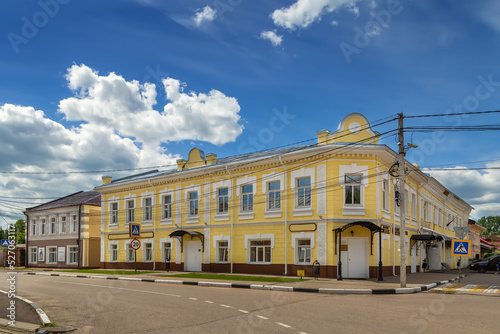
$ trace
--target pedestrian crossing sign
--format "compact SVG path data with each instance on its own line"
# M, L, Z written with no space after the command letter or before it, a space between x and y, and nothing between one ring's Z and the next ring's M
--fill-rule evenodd
M8 247L10 245L9 240L5 239L1 239L1 247Z
M452 256L458 256L469 257L470 255L470 249L471 241L469 240L452 240Z
M137 237L141 237L141 225L137 223L130 223L129 227L129 231L130 237L137 238Z

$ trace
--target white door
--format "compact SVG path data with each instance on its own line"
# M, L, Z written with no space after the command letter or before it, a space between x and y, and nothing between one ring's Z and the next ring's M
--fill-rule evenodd
M441 245L442 244L438 243L436 244L432 244L429 248L429 255L428 262L430 271L431 270L440 270L441 268Z
M346 278L369 278L368 246L368 238L347 238L347 251L342 253L342 276Z
M202 249L200 241L190 241L188 242L184 242L184 261L185 259L184 267L184 271L190 271L197 272L202 270Z
M417 269L416 271L417 264L416 257L416 247L414 244L411 249L411 273L416 273Z

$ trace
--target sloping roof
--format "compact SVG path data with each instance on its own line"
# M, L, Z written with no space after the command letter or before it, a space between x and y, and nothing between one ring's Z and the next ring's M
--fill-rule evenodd
M66 207L78 205L88 205L101 206L101 196L99 192L93 191L81 191L52 201L37 206L26 209L25 212L32 212L37 211L48 210L62 207Z

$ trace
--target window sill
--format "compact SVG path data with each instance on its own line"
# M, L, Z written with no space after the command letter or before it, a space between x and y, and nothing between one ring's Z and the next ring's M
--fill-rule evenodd
M313 212L312 208L310 207L307 207L303 208L295 208L293 212L293 216L312 216Z
M109 224L108 229L118 229L118 224L114 224L116 225L110 225Z
M253 265L270 265L273 263L269 262L249 262L246 264Z
M199 221L199 217L197 216L193 216L191 217L187 217L186 219L186 223L190 224L194 223L198 223Z
M267 218L281 218L282 214L281 210L279 211L267 211L264 213L264 217Z
M173 222L174 221L170 218L166 219L160 220L160 225L171 225Z
M216 214L214 218L215 221L228 221L230 218L229 214Z
M245 220L254 219L254 213L252 212L241 212L243 213L239 213L238 218L240 220Z
M360 206L361 207L343 207L343 215L350 215L361 216L365 215L365 208Z

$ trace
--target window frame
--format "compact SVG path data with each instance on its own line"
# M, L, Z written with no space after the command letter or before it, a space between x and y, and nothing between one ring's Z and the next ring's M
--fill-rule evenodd
M70 233L77 233L78 231L78 215L71 215L70 218Z
M66 215L62 215L64 216L60 216L60 229L59 233L62 234L66 234L67 232L67 219Z
M153 198L150 196L146 197L144 197L142 201L143 205L142 207L143 213L143 221L146 222L151 222L153 219ZM147 202L150 201L150 203Z
M383 179L382 184L382 206L383 210L389 212L390 208L389 201L390 201L389 196L389 192L390 188L389 184L389 180L385 179Z
M46 218L41 218L40 221L40 227L39 232L41 236L44 235L42 236L46 235Z
M221 187L216 189L217 193L217 203L216 215L228 215L229 213L229 187ZM225 190L227 194L221 194L221 190ZM221 204L222 206L222 211L221 208ZM221 203L221 199L223 200Z
M152 263L153 255L153 243L151 242L146 242L144 243L143 258L143 262L146 263ZM149 245L150 247L147 246Z
M167 261L170 262L172 261L172 242L170 241L166 241L161 243L162 257L162 262L166 263ZM168 249L168 252L169 256L167 259L167 254L166 250ZM169 245L168 247L166 246Z
M249 264L272 264L272 248L273 250L272 243L273 245L272 239L266 238L259 239L250 239L248 247L249 256L248 261ZM262 250L262 261L259 261L259 250ZM252 260L252 254L256 254L254 260ZM265 244L253 244L255 243L267 243ZM267 262L267 254L269 254L269 258ZM255 249L255 252L252 252L252 249ZM269 249L269 251L266 250Z
M110 218L109 225L112 226L117 226L118 224L119 205L119 202L117 201L112 201L114 202L110 202ZM116 209L115 207L116 205Z
M253 213L254 211L254 193L253 195L254 187L253 189L254 185L253 183L248 183L240 186L241 195L240 210L241 213Z
M34 247L29 247L28 263L31 264L37 264L38 260L38 247L36 246L32 246ZM33 252L32 252L34 249L34 261L32 260Z
M199 213L199 195L197 190L193 190L195 191L189 191L187 194L187 216L190 218L198 217ZM195 197L191 196L195 195Z
M273 180L266 183L267 193L266 210L269 211L281 211L281 181L279 180ZM277 189L271 189L272 184L277 184ZM272 203L273 205L270 204Z
M110 247L110 256L109 261L112 262L118 262L118 244L114 243L109 245Z
M55 235L56 233L56 223L57 225L56 218L54 217L50 217L49 220L49 235Z
M57 264L58 254L58 247L56 246L47 246L47 249L46 264ZM54 261L51 261L51 254L54 258ZM52 252L51 251L52 249L56 251Z
M130 244L132 240L128 240L125 245L126 258L126 262L130 263L131 262L135 262L135 259L136 251L132 248Z
M125 202L126 218L125 223L127 224L134 223L135 221L135 212L136 206L135 199L126 199ZM130 204L132 204L132 207L130 207Z
M30 220L31 224L30 229L30 236L36 236L36 229L37 221L35 219L31 219L33 220Z
M163 195L162 196L162 219L164 220L168 220L172 219L172 206L173 202L172 198L173 198L172 194L165 194ZM167 198L169 198L169 202L166 201ZM168 212L168 214L164 214L167 212Z
M363 185L363 174L357 173L345 173L344 176L344 206L349 207L353 207L351 206L358 207L364 204L362 199L363 195L362 191ZM351 195L350 196L351 202L348 201L348 189L352 189L350 191ZM353 177L359 177L359 182L353 181ZM359 202L355 202L356 198L356 193L358 193L358 198Z
M311 238L297 238L295 242L296 242L296 249L297 263L295 264L302 265L311 265L312 263L312 242ZM308 249L309 261L301 261L302 249L303 249ZM307 245L300 245L301 240L302 241L307 241L310 243ZM307 255L307 250L306 251L306 257ZM309 247L304 247L304 246L308 246Z
M227 240L217 240L216 243L216 263L228 263L229 255L229 241ZM222 255L224 259L221 259L221 255ZM223 251L223 253L220 252Z
M77 265L78 263L78 254L79 254L77 245L68 245L67 248L68 248L67 253L68 253L67 262L68 265ZM72 256L76 256L76 261L72 261ZM73 249L76 249L76 251L71 250Z

